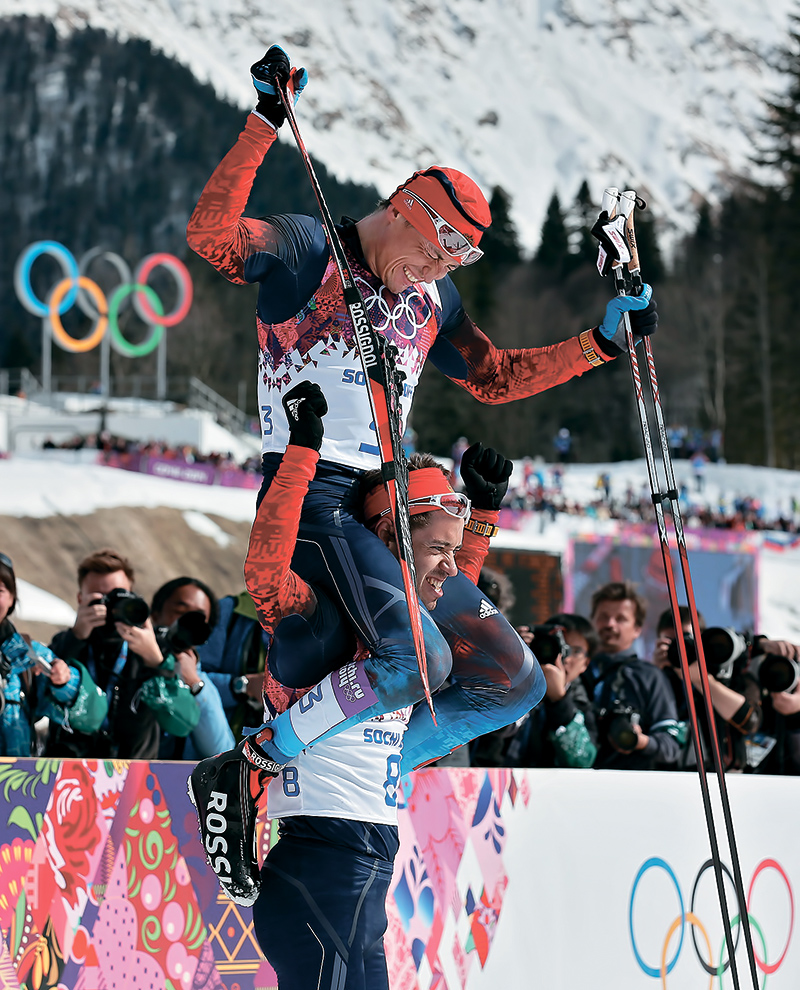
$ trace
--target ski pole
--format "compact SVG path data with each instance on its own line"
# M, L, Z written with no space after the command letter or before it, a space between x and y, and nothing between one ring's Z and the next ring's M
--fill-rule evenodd
M408 467L402 446L400 393L393 359L389 352L392 345L373 328L365 302L357 284L297 124L292 100L287 94L279 76L275 74L274 83L305 167L317 202L326 236L342 283L344 300L353 324L355 339L367 385L367 393L380 451L382 476L389 498L397 541L399 559L418 668L430 712L435 725L436 719L429 685L420 607L418 600L408 504Z
M629 316L626 312L623 318L638 416L641 430L652 500L654 508L669 599L673 618L706 822L719 901L734 986L738 990L740 985L733 937L725 892L723 871L702 747L701 736L689 669L688 657L684 640L668 533L662 503L678 499L673 483L662 493L655 461L649 423L649 419ZM604 193L602 209L612 222L619 206L620 216L624 219L623 234L627 251L627 272L619 260L612 267L618 294L641 293L642 282L632 215L637 202L636 192L627 191L621 195L615 187L609 187ZM682 573L698 650L698 662L706 669L687 555L685 568ZM704 688L709 727L718 779L723 779L713 708L711 704L706 672ZM744 926L755 990L757 985L748 924L744 924L746 902L741 884L736 883L740 922ZM647 346L649 378L654 405L661 411L660 396L651 347ZM671 461L665 430L659 430L665 474L671 477ZM735 843L730 843L733 833L729 807L726 824L735 873L741 877ZM724 807L727 801L727 792L720 791ZM666 465L669 458L669 472Z
M679 498L650 337L644 336L644 348L667 489L660 499L669 501L695 643L714 767L717 777L721 805L731 857L734 884L740 908L740 924L743 928L751 976L755 990L758 984L755 959L740 863L718 735L696 603ZM634 225L634 214L637 198L635 192L627 191L620 197L622 212L626 214L625 232L631 259L628 268L634 291L641 281ZM691 682L687 680L688 666L684 671L682 662L685 689L687 696L693 693ZM632 335L628 326L627 332L632 364L637 359L632 348ZM673 619L677 633L680 628L679 616L673 605ZM732 976L734 971L733 954L729 944L729 955L732 961ZM682 635L678 635L679 643L685 648ZM701 761L698 754L698 768Z

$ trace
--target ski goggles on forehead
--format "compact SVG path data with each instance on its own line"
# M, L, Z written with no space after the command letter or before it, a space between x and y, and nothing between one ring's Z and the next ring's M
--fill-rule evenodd
M435 494L409 499L408 507L429 506L442 509L450 515L459 518L466 519L470 516L471 506L470 499L464 494L460 492L451 492L442 494ZM386 508L379 515L383 516L390 512L391 508Z
M479 260L483 255L483 251L479 248L472 245L465 236L444 219L421 198L405 187L399 191L403 194L409 196L423 208L434 226L439 246L450 256L459 259L462 266L470 265Z
M9 557L4 553L0 552L0 564L6 566L9 570L13 571L14 569L13 563L10 557Z

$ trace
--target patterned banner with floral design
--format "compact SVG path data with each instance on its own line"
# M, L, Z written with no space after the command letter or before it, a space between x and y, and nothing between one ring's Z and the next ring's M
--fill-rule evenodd
M190 764L0 759L0 990L93 990L134 987L138 990L270 990L277 987L276 975L261 955L253 931L251 912L226 900L206 862L186 786ZM502 818L527 791L509 770L439 770L423 771L406 779L400 817L401 847L388 906L389 922L386 949L393 990L444 989L441 953L454 957L463 987L471 967L485 966L508 882L502 859L506 829ZM277 836L266 818L259 823L262 856ZM442 932L452 929L445 946Z
M708 840L695 774L436 768L403 778L399 814L401 843L387 905L388 930L385 942L391 990L492 990L534 986L557 990L657 990L696 990L719 961L724 942L708 854ZM0 760L0 990L275 990L278 981L254 939L251 911L224 899L205 859L186 785L191 763ZM796 839L800 794L797 779L732 774L728 784L755 943L760 990L795 990L800 984L800 951L796 943L795 904L800 882L800 851ZM265 856L277 830L265 817L259 823L259 850ZM745 939L736 940L740 978L746 981ZM730 969L719 977L719 990L732 990ZM705 934L702 945L683 930L690 925Z

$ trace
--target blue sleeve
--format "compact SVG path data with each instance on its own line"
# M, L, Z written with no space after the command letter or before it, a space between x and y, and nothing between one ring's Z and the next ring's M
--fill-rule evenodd
M322 281L329 257L329 248L321 222L311 217L300 215L278 215L265 217L265 243L261 249L248 256L244 264L244 277L248 282L259 283L257 313L262 322L268 324L282 323L298 313L309 300Z
M59 704L69 707L73 704L78 694L80 682L80 671L76 668L71 666L69 679L67 683L60 686L56 686L49 682L48 686L48 690Z
M202 677L208 684L209 680L214 686L222 705L226 708L233 708L238 704L240 699L234 696L230 689L231 674L223 672L203 670Z
M223 672L224 662L224 655L229 623L237 601L236 596L226 596L219 601L219 617L206 642L196 648L196 652L205 673ZM234 671L230 671L225 675L229 678Z
M204 672L203 679L205 683L203 689L194 697L200 709L200 720L196 728L190 733L184 758L203 759L233 749L235 745L235 740L224 711L221 697L213 681Z
M468 376L468 365L463 355L449 339L450 335L463 324L467 317L459 293L450 276L446 276L436 283L439 291L442 305L442 323L441 328L428 354L429 361L442 373L448 377L457 381L465 381Z
M459 292L449 275L436 282L442 305L442 324L439 336L446 337L462 323L466 315Z

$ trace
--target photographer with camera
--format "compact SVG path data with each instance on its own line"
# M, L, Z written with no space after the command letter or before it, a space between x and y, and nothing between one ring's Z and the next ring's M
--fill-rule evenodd
M170 653L164 654L156 638L147 603L132 591L134 571L130 561L112 549L105 548L94 552L82 560L78 567L78 609L74 627L56 634L50 645L52 650L69 662L79 661L108 698L108 714L96 733L68 732L57 726L52 730L47 749L47 756L87 758L154 759L158 757L161 729L181 699L174 700L182 681L174 673L175 659ZM199 721L199 710L195 702L188 723L184 720L171 728L187 734Z
M42 644L18 632L9 617L13 614L17 603L16 577L12 561L6 554L0 552L0 756L31 757L33 740L32 721L45 715L63 722L65 709L77 699L80 682L79 670L70 667ZM32 674L44 674L44 688L40 686Z
M199 579L183 576L168 581L155 592L151 604L151 616L162 651L175 656L175 669L199 707L200 719L196 727L184 738L163 731L160 750L160 759L199 760L233 748L235 740L224 711L220 694L216 686L200 667L197 651L208 639L218 620L219 606L213 591Z
M727 771L742 770L747 766L746 737L757 731L762 719L758 682L747 670L749 656L747 640L734 631L722 628L706 629L704 618L699 614L704 656L707 664L708 680L723 768ZM690 737L689 716L672 613L671 609L666 609L659 618L656 631L657 640L652 662L663 670L673 690L682 731L680 738L682 748L678 761L663 769L696 769L696 754ZM697 712L705 767L713 770L713 759L708 736L708 726L697 654L688 606L680 606L679 611Z
M600 739L600 751L594 765L599 768L644 770L675 763L680 753L680 732L674 695L666 676L653 664L639 659L633 648L642 630L646 615L646 603L631 581L606 583L593 594L591 620L601 642L601 652L593 657L585 676L596 709Z
M541 703L530 713L528 722L509 746L507 755L512 765L527 767L590 767L594 765L599 743L594 707L581 678L598 646L598 638L590 622L578 614L560 613L547 619L544 624L532 627L519 627L520 634L539 660L546 683L546 693Z
M748 763L756 772L771 774L800 775L800 665L800 646L787 641L773 640L763 636L755 636L751 650L752 656L749 672L757 681L760 689L763 718L760 732L747 739Z

